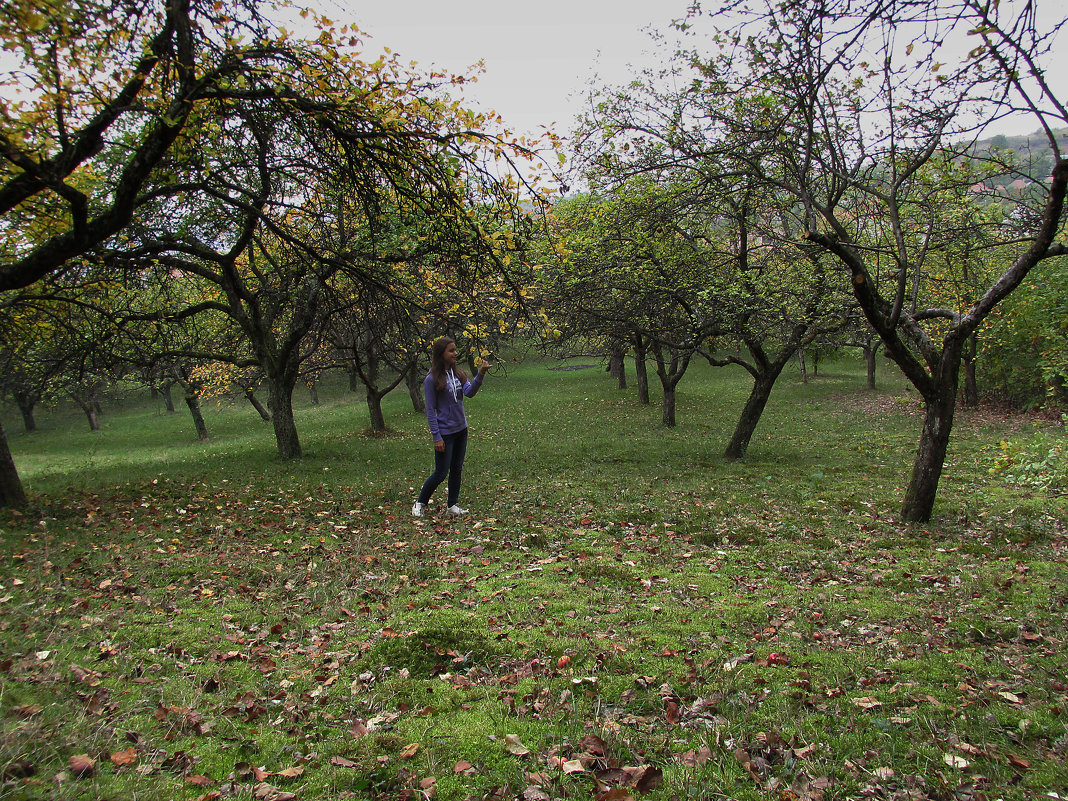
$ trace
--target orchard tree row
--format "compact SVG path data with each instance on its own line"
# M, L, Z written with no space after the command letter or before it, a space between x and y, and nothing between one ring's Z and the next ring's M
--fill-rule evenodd
M1065 19L1044 20L1035 4L960 0L933 3L779 0L763 3L726 3L708 15L696 6L676 27L692 35L665 68L647 72L627 86L595 92L575 145L588 191L557 205L556 225L566 269L553 273L551 308L566 310L573 334L596 332L639 354L652 353L664 392L664 423L674 423L673 391L693 357L742 365L753 377L753 389L724 455L742 457L777 377L798 350L831 334L874 353L873 336L925 401L925 417L900 516L911 523L930 519L951 433L962 374L973 398L977 334L996 308L1027 280L1030 297L1060 301L1061 308L1029 309L1029 318L1046 319L1043 371L1052 386L1065 384L1063 293L1056 278L1065 274L1066 109L1041 68ZM1048 154L1027 160L1006 149L979 149L974 146L999 120L1022 113L1039 130ZM997 189L1010 177L1022 188L1010 196ZM1035 164L1053 165L1052 174L1027 174ZM1056 266L1042 274L1035 268L1049 260Z

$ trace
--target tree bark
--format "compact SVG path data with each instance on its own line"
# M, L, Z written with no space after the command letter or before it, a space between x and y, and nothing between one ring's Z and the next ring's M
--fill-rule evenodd
M162 396L167 413L172 414L176 412L172 394L172 383L165 383L159 390L161 396Z
M208 439L208 433L205 421L202 412L199 396L192 392L187 392L185 396L185 401L190 411L198 438L201 441Z
M292 396L295 380L287 382L283 379L269 376L270 386L269 408L280 456L284 460L298 459L303 455L295 422L292 405Z
M802 382L804 384L808 384L808 377L805 352L804 348L798 348L798 357Z
M650 405L648 374L646 362L647 349L645 341L640 334L636 334L632 340L635 357L635 371L639 403L646 405Z
M725 458L730 461L735 461L742 458L745 454L768 401L777 378L782 368L780 367L772 372L767 372L755 380L753 387L737 423L733 434L724 454Z
M36 404L38 399L30 394L19 392L14 392L15 399L23 419L24 428L27 433L36 431L37 427L34 413Z
M979 402L976 375L976 364L975 360L977 348L976 336L973 334L969 339L968 343L964 350L963 356L964 376L964 390L963 403L965 407L977 407Z
M662 424L666 427L676 427L676 391L673 385L664 388L662 403Z
M382 433L386 431L386 427L382 407L382 402L383 394L369 389L366 394L369 413L370 425L370 429L372 433Z
M651 347L657 367L657 373L660 380L663 392L662 405L662 424L667 427L674 427L676 423L676 388L687 369L694 351L687 351L681 355L677 349L669 348L668 358L665 358L664 352L660 344L654 341Z
M901 513L902 520L906 522L927 522L931 516L952 429L957 395L957 386L961 356L959 349L948 345L941 361L942 375L936 385L936 392L925 398L926 406L924 422L910 480L904 496Z
M613 378L617 379L617 385L619 389L626 389L627 385L625 369L625 351L622 346L617 343L612 343L609 355L609 371Z
M256 397L252 387L245 387L244 392L247 399L265 422L271 422L271 417L269 412Z
M425 401L422 379L416 366L412 366L408 371L405 379L407 387L413 406L414 411L421 414L425 413Z
M870 390L876 390L876 357L878 346L864 345L863 349L866 365L866 372L867 388Z
M28 500L15 466L2 424L0 424L0 508L18 508L23 507L27 504Z
M311 403L316 406L320 404L320 400L317 389L317 382L313 381L308 384L310 396Z
M86 416L91 431L96 431L100 429L99 421L98 420L95 405L91 402L86 401L78 396L74 396L74 400Z

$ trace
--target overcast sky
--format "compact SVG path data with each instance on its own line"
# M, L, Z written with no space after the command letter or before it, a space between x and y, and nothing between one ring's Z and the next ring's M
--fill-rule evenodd
M613 84L628 80L627 64L650 64L651 42L645 28L667 31L672 19L685 16L688 0L542 0L537 3L521 3L508 0L400 0L356 3L343 12L337 0L321 0L315 5L336 19L349 18L370 37L364 46L374 53L387 46L406 60L414 60L424 67L436 66L453 73L463 73L480 58L485 62L485 72L464 93L478 110L494 109L519 133L537 134L539 126L554 122L558 133L567 134L581 105L581 97L596 72Z
M670 22L685 15L690 0L543 0L534 4L503 0L361 0L351 6L347 0L318 0L312 4L337 21L353 22L369 37L364 46L373 54L386 47L426 68L434 66L459 75L481 58L485 63L485 73L464 92L470 106L483 111L493 108L516 133L538 134L540 126L553 123L558 134L569 134L588 87L625 83L634 74L630 66L647 66L655 62L649 28L671 34ZM1039 126L1029 116L1017 124L1003 123L996 132L1011 134L1031 133ZM1054 68L1049 71L1063 97L1068 95L1068 70ZM1045 13L1064 17L1063 0L1044 0Z

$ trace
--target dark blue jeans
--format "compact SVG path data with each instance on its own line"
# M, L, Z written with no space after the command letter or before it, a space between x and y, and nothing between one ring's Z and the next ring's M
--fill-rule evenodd
M435 451L435 470L426 480L419 494L418 501L424 504L428 503L432 495L439 485L448 477L448 506L457 505L461 486L463 465L466 453L468 432L466 428L458 432L443 436L445 447L443 452Z

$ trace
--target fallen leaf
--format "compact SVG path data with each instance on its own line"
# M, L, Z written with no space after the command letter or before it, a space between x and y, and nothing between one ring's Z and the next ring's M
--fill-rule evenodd
M130 765L136 762L138 756L137 752L132 746L125 750L111 754L110 759L116 766L125 766Z
M254 787L253 796L264 801L293 801L297 798L293 793L285 792L262 781Z
M1010 764L1015 768L1019 770L1028 770L1032 767L1029 761L1018 756L1010 753L1008 757Z
M708 746L703 745L700 749L687 751L680 755L679 759L685 765L693 767L707 764L711 759L712 755Z
M665 705L665 716L666 722L670 725L676 725L680 723L680 715L678 702L672 701L668 701Z
M350 768L354 768L358 767L358 763L339 756L335 756L331 758L331 764L336 766Z
M528 748L522 744L518 735L513 734L509 734L505 736L506 748L508 752L514 755L521 756L529 754L530 752Z
M960 756L948 753L944 753L943 760L949 767L962 770L968 768L970 764L967 760Z
M587 771L580 758L566 761L561 764L561 768L565 774L572 774Z
M304 772L304 768L299 766L293 766L295 767L286 768L273 774L273 775L288 778L293 778L301 776Z
M72 774L78 778L86 778L93 775L95 768L95 761L86 754L80 754L69 757L68 766Z
M643 795L647 794L658 788L662 782L663 774L662 770L658 767L652 766L647 766L642 769L641 773L634 783L634 787Z
M405 747L399 754L399 758L404 759L410 759L416 755L420 747L418 743L412 743Z
M863 709L870 709L882 706L883 703L872 697L862 697L850 699L852 703Z
M456 763L453 770L454 774L465 773L474 769L471 763L465 760L461 760Z

